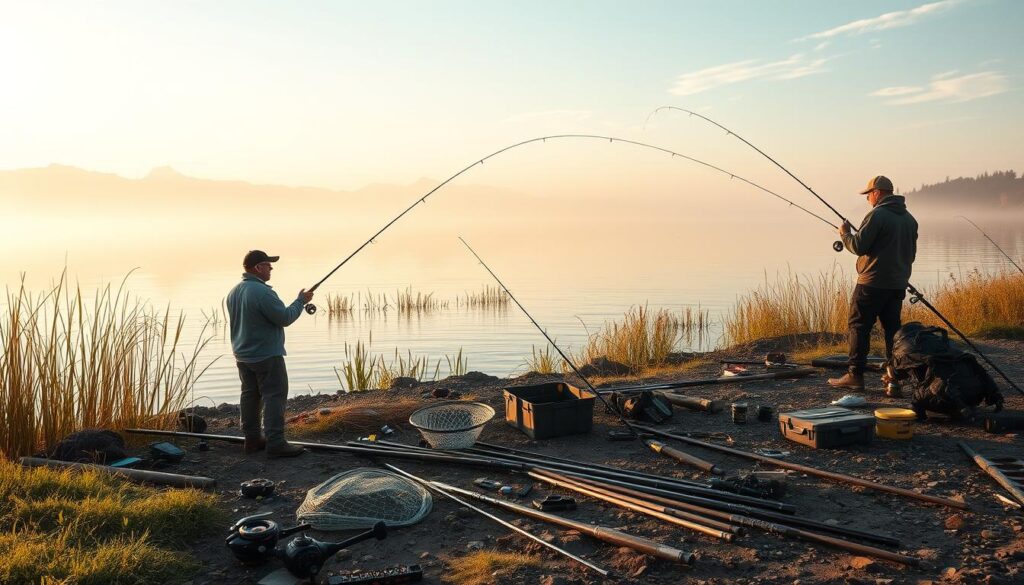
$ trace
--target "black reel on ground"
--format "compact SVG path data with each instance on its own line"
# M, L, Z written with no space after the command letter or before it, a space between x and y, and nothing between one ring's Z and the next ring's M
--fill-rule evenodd
M376 523L371 529L344 541L338 542L327 542L319 541L304 534L297 537L288 543L281 554L285 565L292 574L301 578L312 577L319 573L327 559L341 550L359 542L372 538L383 540L387 535L386 524L382 521Z
M264 564L277 555L276 546L281 538L310 527L307 523L283 530L277 522L265 519L270 514L269 512L239 519L231 528L230 533L225 542L235 557L244 565L253 566Z

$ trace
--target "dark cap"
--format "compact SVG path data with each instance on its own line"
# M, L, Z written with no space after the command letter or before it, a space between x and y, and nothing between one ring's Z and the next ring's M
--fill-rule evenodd
M889 178L880 175L873 178L868 182L866 189L860 192L860 194L867 194L873 190L877 189L883 191L893 192L894 190L893 184Z
M279 260L280 256L270 256L261 250L251 250L244 256L243 265L246 268L253 268L258 264L264 262L275 262Z

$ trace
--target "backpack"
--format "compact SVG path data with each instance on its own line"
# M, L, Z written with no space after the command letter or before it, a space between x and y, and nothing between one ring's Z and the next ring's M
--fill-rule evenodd
M996 412L1002 409L1003 398L993 379L972 354L962 351L950 344L947 331L939 327L929 327L917 322L911 322L902 326L894 338L892 365L897 379L913 387L912 408L922 420L928 411L949 415L955 419L964 418L972 419L980 402L996 407Z

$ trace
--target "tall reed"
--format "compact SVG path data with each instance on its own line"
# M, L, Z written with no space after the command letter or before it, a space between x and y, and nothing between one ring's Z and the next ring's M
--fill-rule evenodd
M820 332L840 333L847 330L848 305L855 279L847 275L836 265L831 270L823 271L818 276L796 275L791 271L777 275L774 282L769 281L766 273L764 283L746 295L738 298L732 310L724 319L724 333L727 345L739 344L765 338Z
M965 274L949 274L949 280L938 286L922 291L930 303L959 329L967 334L1001 337L1024 338L1024 275L1009 269L994 273L983 273L977 268ZM909 305L904 314L904 321L915 320L944 327L943 323L921 303Z
M210 338L205 336L205 327L192 348L181 348L184 316L171 317L169 306L160 314L125 291L126 278L115 292L106 284L89 303L79 287L70 287L65 271L49 291L37 295L27 290L23 281L16 291L7 290L6 303L0 316L0 455L11 458L53 448L66 434L88 427L119 428L142 425L160 427L172 424L174 414L184 406L194 385L208 366L200 368L199 357Z
M669 357L677 348L684 335L699 330L701 336L705 334L711 323L706 311L688 309L677 315L666 308L653 312L646 306L636 306L626 312L621 322L606 323L600 332L589 337L587 345L582 352L581 361L585 363L601 356L626 365L636 374L648 368L663 366Z
M430 356L415 356L409 351L403 357L395 347L394 358L389 362L381 355L374 355L369 352L373 334L366 345L357 340L355 347L345 344L345 361L340 369L334 368L336 376L343 390L347 392L360 392L375 389L389 389L397 378L402 377L413 378L419 382L438 379L442 362L441 357L434 361L432 368ZM447 363L450 375L464 375L468 369L468 360L461 347L454 356L445 355L444 359Z

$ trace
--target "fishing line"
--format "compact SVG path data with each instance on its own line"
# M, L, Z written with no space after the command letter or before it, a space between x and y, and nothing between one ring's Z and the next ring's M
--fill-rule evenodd
M564 134L539 137L519 142L505 147L475 161L443 181L424 195L420 196L408 207L387 223L357 248L307 291L313 292L338 270L391 226L417 206L426 202L427 198L461 175L490 159L510 150L537 142L545 142L549 140L579 139L607 141L611 143L617 142L656 151L693 162L738 180L775 197L837 229L839 228L826 219L776 192L725 169L699 159L655 145L632 140L608 136L584 134ZM305 306L306 312L313 315L316 311L316 306L310 303Z
M500 279L489 267L484 261L462 237L458 237L461 242L495 280L505 293L519 308L546 339L578 377L585 383L589 391L601 401L605 408L617 415L619 419L633 434L635 438L639 438L640 434L637 430L622 414L619 409L613 407L579 370L574 363L560 348L556 343L523 306Z
M965 220L973 226L1000 251L1013 266L1024 275L1024 270L983 230L974 222L968 218L962 215L956 216Z
M849 223L847 219L837 210L805 183L773 158L751 143L725 126L707 117L693 111L674 106L661 106L648 115L648 119L661 110L675 110L687 113L723 130L729 135L733 136L766 158L791 177L824 204L845 223ZM916 287L908 282L907 289L911 296L909 302L913 304L920 302L933 313L954 332L995 371L1013 388L1024 396L1024 391L1015 383L979 349L958 329L930 303ZM836 242L833 247L838 252L842 250L841 242Z

